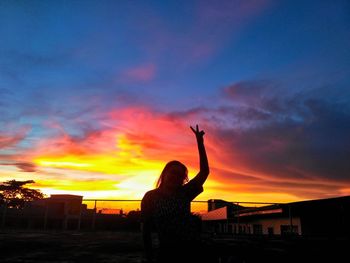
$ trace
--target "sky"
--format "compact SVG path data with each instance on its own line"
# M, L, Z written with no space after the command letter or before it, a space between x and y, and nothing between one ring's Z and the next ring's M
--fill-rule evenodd
M82 195L86 198L140 199L146 191L153 189L164 166L168 161L179 160L188 166L190 179L198 173L199 165L195 138L189 127L197 124L206 132L205 141L211 171L203 192L196 200L215 198L234 201L285 202L350 195L350 1L270 1L266 0L240 1L187 1L0 1L0 180L35 180L33 187L49 194L65 193Z

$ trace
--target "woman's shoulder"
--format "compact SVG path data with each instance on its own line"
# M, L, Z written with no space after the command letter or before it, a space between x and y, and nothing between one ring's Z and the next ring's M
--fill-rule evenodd
M156 197L158 194L158 189L154 189L152 190L151 190L145 193L143 198L142 199L143 201L146 200L152 199Z

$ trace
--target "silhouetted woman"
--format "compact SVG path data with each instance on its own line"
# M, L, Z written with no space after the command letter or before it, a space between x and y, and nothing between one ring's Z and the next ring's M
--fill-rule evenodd
M196 137L198 146L200 163L200 171L192 180L188 181L188 171L185 165L178 161L170 161L164 168L158 180L156 189L149 191L144 195L141 205L143 237L146 257L149 262L189 262L201 258L200 243L200 228L197 218L191 214L190 207L191 201L203 191L203 185L209 174L209 167L203 139L204 131L200 131L197 124L195 129L190 126ZM159 247L156 254L155 252L151 234L153 228L158 235Z

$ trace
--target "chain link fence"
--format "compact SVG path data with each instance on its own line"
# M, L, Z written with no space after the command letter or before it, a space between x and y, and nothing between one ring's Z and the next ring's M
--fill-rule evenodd
M340 197L339 198L316 200L291 203L286 204L276 203L246 202L230 202L214 199L206 201L192 201L191 206L191 212L201 218L203 233L238 235L263 235L267 236L296 235L350 236L350 197ZM8 207L3 204L0 208L0 228L43 229L88 230L105 230L140 231L141 207L141 200L108 200L82 199L82 197L71 196L67 199L55 199L50 198L26 204L22 209Z
M59 200L55 202L51 198L37 202L29 203L21 209L11 208L4 206L1 207L1 228L44 229L83 230L109 230L132 231L140 231L141 207L141 200L81 199L75 199ZM252 223L251 216L264 210L266 214L268 209L261 210L262 206L271 209L277 209L278 204L251 202L229 202L221 200L210 200L206 201L191 201L191 213L202 218L203 232L212 233L227 233L246 234L255 233L267 234L264 232L272 230L259 229ZM292 217L288 214L284 225L290 225L293 230Z
M29 203L20 209L8 207L5 205L0 206L0 228L14 229L18 228L25 229L56 229L79 230L121 230L140 231L141 200L117 200L107 199L103 200L91 199L84 199L79 202L65 201L55 202L51 202L47 199L36 202ZM200 215L207 212L208 205L206 201L193 201L191 204L191 212L197 215Z

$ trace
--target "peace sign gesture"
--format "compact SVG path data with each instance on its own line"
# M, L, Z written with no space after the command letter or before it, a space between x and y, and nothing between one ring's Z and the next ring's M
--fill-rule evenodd
M194 129L191 125L190 127L193 132L196 136L197 140L203 140L203 137L205 133L202 129L200 132L198 125L196 125L196 129Z

